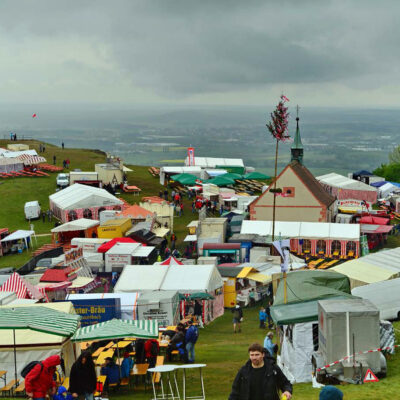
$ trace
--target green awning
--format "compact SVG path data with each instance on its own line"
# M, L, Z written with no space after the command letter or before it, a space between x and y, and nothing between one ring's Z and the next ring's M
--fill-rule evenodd
M253 172L251 172L245 175L244 174L244 179L255 180L264 180L271 179L271 177L265 174L255 171Z
M196 181L200 180L199 179L198 177L192 174L184 173L180 174L174 175L171 177L172 180L180 183L184 185L195 185Z
M231 172L229 172L227 173L222 175L218 175L221 177L231 179L238 180L243 179L243 175Z
M13 308L0 308L0 329L28 329L49 334L66 337L70 337L76 332L80 318L80 315L69 314L44 307L17 307Z
M113 319L108 321L97 324L86 326L78 329L72 339L72 341L93 341L107 339L120 339L133 337L146 339L151 338L158 338L158 322L155 320L123 320Z
M240 249L203 249L204 252L209 252L211 254L235 254Z
M214 298L211 294L204 292L195 292L197 293L193 293L188 296L186 296L183 294L179 294L179 299L182 300L213 300Z
M223 186L234 185L235 183L235 181L234 180L230 178L226 178L223 176L217 176L216 178L210 179L206 181L203 181L203 183L212 184L219 186Z
M318 321L318 300L308 301L299 303L283 304L271 307L271 316L276 325L289 325L298 323L302 323L314 321ZM342 299L355 298L352 296L347 297L345 296L336 296L334 297L328 297L329 300L338 299Z

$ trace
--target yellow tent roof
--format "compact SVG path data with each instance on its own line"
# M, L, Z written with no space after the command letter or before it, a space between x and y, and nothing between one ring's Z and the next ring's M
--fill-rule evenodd
M255 268L251 267L244 267L237 276L237 278L244 278L256 281L256 282L267 283L271 281L272 280L270 276L259 273Z
M59 345L67 338L59 336L28 330L22 329L15 331L16 341L17 346L22 345L28 346L42 344L52 347ZM42 303L14 305L7 305L1 307L44 307L71 314L75 314L75 311L72 302L57 302L53 303ZM0 330L0 351L2 351L4 346L13 347L13 330Z
M345 275L351 279L360 281L368 284L385 280L396 278L400 275L398 271L390 270L386 269L358 260L352 260L331 268L331 270L341 273Z
M247 279L257 281L255 282L260 282L264 284L268 283L272 281L272 279L270 276L262 274L263 273L251 273L247 275Z
M237 278L247 278L247 275L252 272L255 273L258 271L255 268L251 267L244 267L237 276Z

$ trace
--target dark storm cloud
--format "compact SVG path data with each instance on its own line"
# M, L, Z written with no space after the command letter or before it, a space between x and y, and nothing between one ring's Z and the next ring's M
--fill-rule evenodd
M18 43L46 39L57 40L61 44L72 39L87 44L96 51L105 53L112 68L107 74L122 76L134 85L168 97L183 97L203 93L249 90L276 84L296 84L344 82L348 85L373 85L397 70L398 61L397 42L399 29L395 16L400 7L395 2L293 1L167 1L69 1L1 1L0 6L0 34L12 43ZM81 55L71 52L71 78L85 73L94 66L79 68Z

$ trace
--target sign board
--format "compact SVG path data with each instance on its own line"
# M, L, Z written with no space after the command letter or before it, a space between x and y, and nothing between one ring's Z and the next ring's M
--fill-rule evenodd
M105 271L108 272L112 272L114 267L115 268L122 268L128 265L132 264L132 255L128 254L106 254L105 259Z
M194 166L195 164L194 148L192 147L190 147L187 149L188 153L188 165L190 166Z
M81 316L81 326L85 326L107 321L114 318L121 319L121 310L120 299L116 298L104 298L102 299L90 299L74 300L70 300L73 304L76 313Z
M379 382L379 380L376 376L372 371L371 369L368 369L365 376L363 381L364 383L369 382Z

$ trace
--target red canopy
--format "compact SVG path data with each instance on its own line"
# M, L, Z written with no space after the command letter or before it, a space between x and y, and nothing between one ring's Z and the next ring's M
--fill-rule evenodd
M116 243L138 243L138 242L128 237L123 237L121 238L115 238L107 242L102 244L98 249L97 252L102 253L104 253L111 249Z
M161 265L182 265L184 264L175 258L176 257L171 256L163 262L162 261Z
M362 216L359 222L361 224L386 225L387 225L390 223L390 219L389 218L385 218L372 216Z

